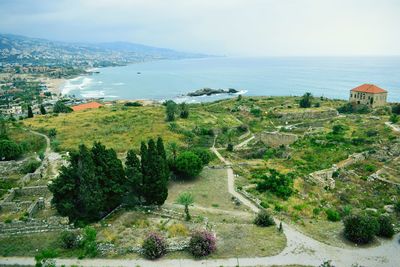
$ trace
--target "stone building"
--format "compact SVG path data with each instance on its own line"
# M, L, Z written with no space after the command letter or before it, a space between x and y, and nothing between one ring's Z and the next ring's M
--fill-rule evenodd
M373 108L381 106L385 106L387 103L387 91L375 85L371 84L364 84L359 86L352 89L351 88L349 101L353 103L367 105Z

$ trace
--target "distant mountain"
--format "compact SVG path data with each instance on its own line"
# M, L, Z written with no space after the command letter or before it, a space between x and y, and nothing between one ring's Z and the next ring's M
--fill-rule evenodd
M145 45L125 42L93 43L73 43L54 41L9 34L0 34L0 66L10 64L32 65L71 66L92 66L96 67L103 66L122 65L130 63L153 60L172 59L195 58L205 57L206 55L200 54L179 52L170 49L154 47Z

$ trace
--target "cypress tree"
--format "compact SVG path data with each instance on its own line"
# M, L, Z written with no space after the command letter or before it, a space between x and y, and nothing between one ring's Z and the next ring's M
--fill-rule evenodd
M147 204L162 205L165 201L168 195L167 183L168 183L169 172L166 172L167 164L165 157L165 151L163 147L162 140L158 141L159 145L157 147L153 139L149 139L147 147L147 153L144 152L144 146L142 143L143 159L142 157L143 183L143 195L145 199Z
M95 173L100 185L101 185L103 193L105 200L103 207L103 211L106 212L110 211L119 205L122 201L122 197L126 190L125 183L125 174L122 163L118 158L116 152L112 149L106 149L105 146L98 142L95 142L91 150L95 167Z
M47 113L46 110L43 105L40 105L40 111L42 115L45 115Z
M49 187L50 190L53 194L52 202L55 206L57 210L61 215L69 217L70 221L82 220L88 222L93 221L99 218L102 205L104 201L99 183L96 178L94 165L91 153L84 145L81 145L78 152L72 152L70 156L70 165L62 167L59 175Z
M125 173L128 181L128 191L134 194L140 199L142 188L142 182L143 177L140 162L137 156L133 150L129 150L127 154L126 163Z
M33 114L31 106L28 106L28 113L27 117L29 118L33 118Z

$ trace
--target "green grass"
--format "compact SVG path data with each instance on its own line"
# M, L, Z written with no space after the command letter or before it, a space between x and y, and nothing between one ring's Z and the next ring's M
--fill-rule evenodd
M40 233L36 233L24 235L18 235L7 237L0 237L0 255L5 257L16 256L35 256L40 250L49 249L49 248L54 249L59 253L59 257L76 257L79 255L79 251L75 250L68 250L62 249L59 240L60 232L55 231L55 232Z
M168 197L166 202L171 204L176 203L176 200L179 194L184 191L192 193L194 197L194 204L200 206L208 208L214 208L226 210L241 210L236 205L232 203L231 196L228 192L227 177L227 171L224 169L204 169L199 177L186 181L171 181L169 186Z

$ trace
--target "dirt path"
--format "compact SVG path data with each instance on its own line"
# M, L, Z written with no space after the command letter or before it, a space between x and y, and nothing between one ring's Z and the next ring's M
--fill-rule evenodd
M396 132L400 132L400 127L390 122L385 122L385 126L386 125L390 127Z

